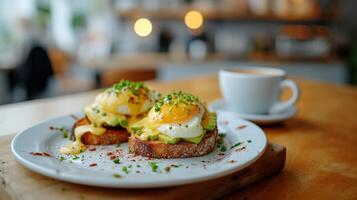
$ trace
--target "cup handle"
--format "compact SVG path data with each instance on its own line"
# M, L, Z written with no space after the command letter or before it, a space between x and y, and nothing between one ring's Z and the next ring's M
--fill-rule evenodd
M278 102L276 103L270 108L269 113L272 114L276 113L280 113L290 108L296 103L299 98L300 94L300 90L298 86L294 81L290 80L283 80L281 83L280 87L281 89L286 88L290 88L292 91L292 95L289 100L282 102Z

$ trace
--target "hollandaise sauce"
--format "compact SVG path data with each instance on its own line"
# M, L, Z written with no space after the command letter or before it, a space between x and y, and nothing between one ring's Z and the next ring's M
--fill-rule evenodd
M92 125L82 125L84 126L80 126L75 129L75 142L68 144L64 146L60 149L60 153L64 154L68 154L73 155L78 154L86 150L86 145L83 144L81 140L81 138L85 133L90 132L90 133L95 135L99 135L103 134L106 130L105 128L101 127L95 127Z

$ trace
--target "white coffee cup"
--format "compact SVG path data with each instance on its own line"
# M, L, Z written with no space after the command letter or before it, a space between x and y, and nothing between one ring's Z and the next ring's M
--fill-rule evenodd
M294 106L299 97L299 87L294 81L285 79L286 73L284 70L264 67L239 67L239 68L219 70L219 80L221 92L225 102L230 110L240 113L249 114L271 114L283 112ZM280 100L280 96L283 88L289 88L292 90L292 94L289 100L282 102Z

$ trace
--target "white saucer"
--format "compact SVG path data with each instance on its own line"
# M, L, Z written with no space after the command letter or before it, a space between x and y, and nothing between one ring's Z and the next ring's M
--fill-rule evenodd
M260 125L274 124L277 123L284 121L292 117L297 113L297 108L293 107L284 112L275 114L250 114L234 113L236 114L240 117L244 119L248 120ZM223 99L219 99L209 104L208 108L210 111L223 112L231 112L225 103Z

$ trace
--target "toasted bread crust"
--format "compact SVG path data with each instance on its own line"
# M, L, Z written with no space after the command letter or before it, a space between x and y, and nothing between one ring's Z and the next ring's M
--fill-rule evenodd
M81 139L84 145L102 145L117 144L123 142L127 142L130 135L127 131L128 130L121 128L122 129L107 127L105 128L107 129L105 133L99 136L94 135L89 132L85 133L82 137ZM85 117L80 119L73 125L71 132L72 132L71 139L74 140L74 129L79 126L85 125L89 125L90 121Z
M129 137L128 146L130 152L138 155L155 158L178 158L195 157L204 155L209 153L213 151L216 146L218 132L217 128L211 132L206 133L205 137L199 144L195 144L183 141L181 141L176 144L166 144L160 141L144 141L138 138L133 135Z

